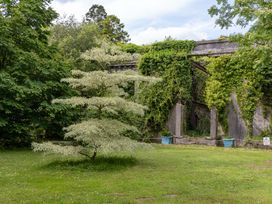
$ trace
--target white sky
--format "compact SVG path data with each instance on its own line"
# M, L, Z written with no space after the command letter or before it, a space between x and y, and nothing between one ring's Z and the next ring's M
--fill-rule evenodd
M52 7L61 15L73 15L80 21L84 16L93 4L98 4L103 5L109 15L112 14L117 16L125 25L125 29L130 34L131 42L138 44L145 44L162 40L166 37L170 36L176 39L204 40L205 39L215 39L221 36L246 31L236 27L226 30L221 30L219 27L215 27L214 20L209 15L207 10L216 3L216 0L136 0L58 0L54 0L52 3Z

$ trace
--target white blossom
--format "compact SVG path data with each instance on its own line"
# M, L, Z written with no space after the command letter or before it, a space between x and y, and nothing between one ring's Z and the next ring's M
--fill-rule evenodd
M88 97L73 97L66 99L57 99L53 100L53 103L57 103L68 104L74 106L82 106L92 110L97 110L101 113L106 112L117 114L121 111L128 112L136 115L143 116L147 107L137 103L125 99L118 96L123 95L124 91L120 85L124 85L129 82L133 82L137 83L143 82L148 84L160 81L158 78L142 76L133 71L118 72L110 73L106 71L83 72L75 69L72 73L72 77L61 80L70 84L74 88L87 93L94 93L99 95L92 95ZM56 153L60 153L64 155L69 155L80 154L89 157L95 158L96 154L98 151L106 153L127 150L133 151L138 148L144 148L150 146L136 141L124 136L124 133L129 132L140 134L139 130L133 126L111 118L104 118L99 115L98 118L92 118L70 126L65 128L66 132L64 139L71 141L71 144L65 145L59 145L48 142L39 144L35 143L32 144L34 151L40 151Z
M139 54L132 54L121 51L121 49L117 46L105 41L102 41L100 47L97 47L92 49L85 52L81 55L81 58L85 60L90 60L98 62L104 68L110 65L117 64L125 63L133 61L137 61L140 56Z

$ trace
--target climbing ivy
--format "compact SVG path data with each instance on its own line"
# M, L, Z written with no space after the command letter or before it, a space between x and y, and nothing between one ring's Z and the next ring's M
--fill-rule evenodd
M155 51L153 50L149 52L142 56L141 60L139 62L138 67L141 73L145 75L151 75L162 76L171 64L175 62L187 61L187 54L184 52L179 52L172 50L165 50Z
M184 40L185 41L179 40L166 40L161 42L157 42L153 44L152 43L151 50L155 51L168 50L173 50L179 52L183 52L190 53L193 49L195 47L195 43L194 41Z
M206 82L208 78L208 74L204 72L201 70L197 69L193 69L193 85L192 89L193 100L197 102L202 104L206 104L205 101L205 90Z
M146 89L142 91L140 99L150 108L146 119L146 127L150 130L155 131L159 131L164 128L169 115L169 112L176 102L180 101L185 104L186 102L191 100L192 86L192 72L190 59L188 57L188 53L193 49L194 41L181 41L168 40L156 43L152 45L150 51L142 56L138 66L139 71L145 75L158 76L162 77L162 81L156 84L151 88Z
M249 31L243 35L235 35L230 38L239 44L239 51L232 56L227 64L220 64L225 68L221 68L221 71L226 75L222 75L223 82L216 76L221 74L216 70L210 74L214 75L209 81L207 88L207 100L210 105L218 106L222 106L227 99L229 96L222 96L220 100L212 101L213 98L217 99L219 98L213 97L212 91L216 89L216 83L220 86L219 91L220 94L225 94L229 91L236 92L242 115L245 120L249 130L249 137L252 133L252 122L256 106L262 104L271 108L272 94L271 90L272 88L272 28L271 1L251 0L247 0L243 1L239 0L232 1L222 0L217 0L217 5L212 6L209 10L209 14L212 16L217 16L215 23L223 28L228 28L234 25L238 25L243 27L250 26ZM211 68L216 66L212 62ZM223 58L218 58L216 63Z
M206 101L209 107L215 107L220 111L218 112L223 112L226 106L230 101L230 96L233 92L237 95L238 101L240 108L242 116L245 121L249 131L249 135L252 135L252 124L255 110L258 104L261 100L263 95L262 90L262 86L263 76L259 74L257 69L256 64L258 59L255 52L252 52L252 50L248 50L246 53L245 50L240 50L232 55L228 55L222 56L218 58L212 58L207 68L211 75L207 81L206 92Z
M148 52L149 50L150 52L150 46L148 45L142 45L142 46L131 43L125 43L127 44L122 43L118 43L120 44L117 44L121 49L124 53L125 52L132 54L138 53L139 54L143 54Z
M208 72L210 73L210 77L208 79L206 83L206 92L205 99L207 104L211 109L211 107L215 107L219 110L220 110L226 106L227 102L228 102L232 87L234 86L233 80L228 80L227 76L231 75L236 76L231 72L234 70L229 70L227 69L229 61L230 61L230 57L231 56L228 55L217 58L211 58L209 59L209 63L207 67Z

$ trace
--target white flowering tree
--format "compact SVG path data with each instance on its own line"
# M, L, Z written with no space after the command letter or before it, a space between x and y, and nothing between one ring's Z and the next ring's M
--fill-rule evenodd
M139 75L135 72L131 71L119 72L110 73L106 71L82 72L75 69L72 73L72 77L61 80L70 84L70 86L82 93L82 97L74 97L66 99L57 99L52 102L55 103L68 104L74 106L80 106L91 113L89 118L77 124L74 124L66 128L65 139L71 142L65 145L54 144L50 142L38 143L34 143L32 144L34 151L42 151L62 154L67 155L81 154L95 160L98 151L106 153L127 150L134 150L137 148L142 148L148 146L147 144L141 143L124 136L124 133L128 131L139 133L138 129L136 127L120 121L117 117L111 117L113 116L117 116L122 112L131 113L136 115L143 116L147 107L123 98L126 94L122 87L127 83L132 82L138 83L141 82L145 82L144 84L154 83L160 79L151 77L147 77Z
M109 66L112 65L118 64L125 63L138 60L140 56L139 54L132 54L125 52L122 51L120 47L104 40L101 41L97 43L100 44L100 47L97 47L90 50L88 50L81 55L81 59L95 61L99 64L100 67L104 69Z

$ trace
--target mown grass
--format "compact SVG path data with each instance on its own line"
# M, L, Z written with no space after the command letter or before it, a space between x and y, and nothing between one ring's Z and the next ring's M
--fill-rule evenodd
M109 157L98 157L95 162L77 158L69 159L61 158L56 155L45 155L28 151L0 151L0 203L95 203L191 203L272 203L272 151L237 149L230 149L196 146L156 146L153 150L145 152L138 152L132 157L128 155L113 155Z

